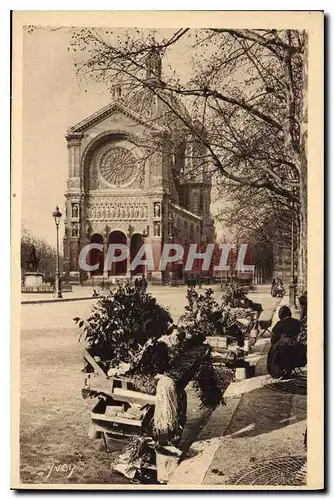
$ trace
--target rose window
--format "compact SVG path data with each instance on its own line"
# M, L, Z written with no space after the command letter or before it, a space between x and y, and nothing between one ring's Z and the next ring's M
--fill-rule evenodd
M125 148L117 146L112 146L102 151L98 158L99 171L106 182L114 186L122 186L130 184L136 174L136 160L132 152Z

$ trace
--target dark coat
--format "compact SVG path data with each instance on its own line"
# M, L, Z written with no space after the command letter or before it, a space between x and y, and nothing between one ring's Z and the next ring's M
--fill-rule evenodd
M272 344L268 354L267 363L267 368L268 372L272 377L277 378L291 373L292 369L298 366L301 367L306 365L306 345L295 343L300 333L301 324L299 320L292 318L286 318L277 322L272 331L271 344Z
M285 318L281 320L276 323L272 330L271 343L272 345L276 344L279 340L284 339L293 339L297 337L300 331L300 321L296 319L289 317L291 318Z

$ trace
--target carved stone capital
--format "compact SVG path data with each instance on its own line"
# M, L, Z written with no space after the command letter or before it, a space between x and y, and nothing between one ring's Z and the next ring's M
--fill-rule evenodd
M78 143L82 140L83 134L81 133L74 132L66 135L66 139L69 147Z

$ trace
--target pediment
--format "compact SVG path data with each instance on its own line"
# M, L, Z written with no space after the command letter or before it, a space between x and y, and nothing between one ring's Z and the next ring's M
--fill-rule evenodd
M105 120L115 115L120 114L130 119L139 124L149 128L159 133L163 133L169 130L165 127L161 126L132 110L120 101L114 101L109 104L78 123L67 130L67 135L78 134L86 132Z

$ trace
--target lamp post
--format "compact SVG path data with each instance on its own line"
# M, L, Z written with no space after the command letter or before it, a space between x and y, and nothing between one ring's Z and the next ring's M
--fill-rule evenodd
M290 273L289 296L289 304L290 308L296 308L296 288L295 267L295 243L294 245L295 239L295 215L294 211L296 206L292 200L291 207L292 216L291 225L291 260ZM293 186L292 191L295 195L298 183L293 181Z
M296 308L296 292L295 273L295 269L294 248L294 214L292 211L291 233L291 262L290 275L289 296L289 304L290 308Z
M177 275L175 266L171 263L169 263L168 267L168 271L170 268L170 273L171 277L170 278L170 285L174 287L178 287L177 280ZM168 225L168 241L172 244L174 244L174 238L176 233L176 229L173 224L173 220L169 218Z
M57 242L56 247L56 263L55 282L55 293L58 298L62 298L60 279L59 262L59 226L62 215L59 210L59 209L58 205L52 215L54 217L56 228L56 234L57 234L56 238Z

